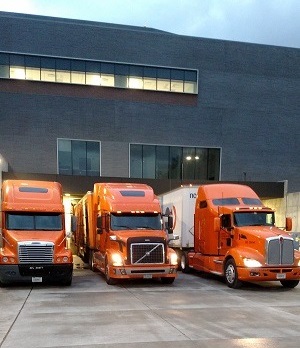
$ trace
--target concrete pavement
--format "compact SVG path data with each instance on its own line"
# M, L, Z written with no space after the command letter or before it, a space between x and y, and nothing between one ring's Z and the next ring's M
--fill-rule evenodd
M109 348L132 348L141 347L146 348L213 347L217 348L238 347L242 348L259 347L267 348L298 347L300 338L300 285L291 290L285 289L278 283L249 284L238 290L229 289L219 278L197 274L180 274L172 285L164 285L157 281L128 281L115 286L108 286L101 275L88 270L78 260L75 264L73 283L70 287L50 285L30 285L11 286L0 289L0 348L44 348L48 347Z

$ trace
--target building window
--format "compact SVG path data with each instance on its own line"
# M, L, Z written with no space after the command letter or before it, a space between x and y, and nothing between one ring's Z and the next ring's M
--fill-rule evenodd
M73 140L67 139L58 139L58 174L69 175L96 176L100 176L100 143L92 141Z
M198 94L198 74L197 70L150 66L137 65L133 64L123 64L114 62L87 61L74 59L29 55L16 54L0 52L0 78L22 79L36 81L99 86L120 88L158 91L176 93Z
M162 179L193 180L219 180L220 166L220 148L210 148L188 147L168 146L148 145L138 144L130 144L130 178Z

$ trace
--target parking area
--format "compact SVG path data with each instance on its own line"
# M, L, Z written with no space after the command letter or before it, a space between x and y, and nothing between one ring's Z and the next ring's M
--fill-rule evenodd
M89 270L80 262L75 260L73 284L69 287L53 285L23 285L0 288L0 347L7 348L61 347L96 348L129 348L142 347L146 348L213 347L219 348L236 347L246 348L255 347L298 347L300 336L300 284L294 289L285 289L278 283L249 284L238 290L229 289L219 278L196 273L188 274L181 273L172 285L164 285L158 281L133 281L123 282L115 286L107 285L102 276Z

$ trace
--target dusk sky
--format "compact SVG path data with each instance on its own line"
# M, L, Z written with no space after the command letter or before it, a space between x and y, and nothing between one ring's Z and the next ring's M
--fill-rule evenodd
M0 0L0 11L24 13L111 23L150 27L178 34L192 36L247 42L271 45L300 48L300 0Z

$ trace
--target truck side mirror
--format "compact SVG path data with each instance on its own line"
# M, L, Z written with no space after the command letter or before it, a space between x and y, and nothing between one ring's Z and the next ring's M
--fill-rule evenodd
M214 220L214 232L219 232L221 227L221 221L220 217L215 217Z
M168 234L172 234L173 232L173 217L170 215L167 216L167 221L165 225L166 231L167 229Z
M286 225L285 227L286 231L291 231L292 229L292 218L290 217L286 217Z
M77 221L77 217L73 215L71 217L71 232L74 233L76 232Z

